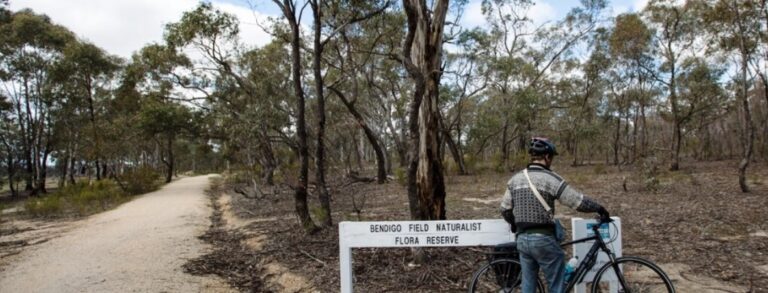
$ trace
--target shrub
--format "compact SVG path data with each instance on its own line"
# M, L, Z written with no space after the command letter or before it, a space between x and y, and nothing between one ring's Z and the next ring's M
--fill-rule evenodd
M405 186L407 183L407 173L405 168L399 167L394 170L395 180L401 185Z
M156 190L160 187L160 174L152 168L148 166L140 166L140 167L131 169L120 176L119 180L126 193L133 195L142 194Z
M79 182L75 184L66 186L55 192L44 197L28 200L25 204L26 211L32 216L39 217L57 216L72 213L83 216L108 209L127 200L126 193L121 190L113 180L102 180L91 183L85 182Z
M209 180L210 183L208 189L209 192L216 192L220 190L221 190L224 185L224 180L223 178L219 176L214 176L216 177L210 177Z
M60 213L62 209L62 205L61 200L58 195L50 195L42 198L30 199L25 203L25 210L32 215L37 217L44 216L48 216Z
M529 155L525 152L518 152L514 154L513 154L511 160L512 158L513 168L516 170L522 169L526 167L528 165L529 161Z
M323 210L320 206L311 205L310 207L310 211L314 220L320 223L326 222L327 218L327 217L323 211Z
M654 156L650 155L641 159L641 164L639 172L640 178L642 179L642 183L646 190L654 192L658 190L661 184L659 179L660 175L659 164L659 160Z
M472 172L476 171L477 163L477 159L474 155L470 154L464 154L464 162L468 172L472 173Z
M594 174L600 175L601 174L607 174L606 166L603 164L598 164L594 166L593 169Z
M232 170L226 177L226 183L233 185L237 184L250 183L252 177L252 173L246 170Z

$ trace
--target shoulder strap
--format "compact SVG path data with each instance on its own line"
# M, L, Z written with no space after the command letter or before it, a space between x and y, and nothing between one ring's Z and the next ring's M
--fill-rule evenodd
M547 212L551 212L551 208L543 198L537 189L532 182L528 174L528 172L527 167L523 172L528 182L530 188L533 192L534 194L545 209Z

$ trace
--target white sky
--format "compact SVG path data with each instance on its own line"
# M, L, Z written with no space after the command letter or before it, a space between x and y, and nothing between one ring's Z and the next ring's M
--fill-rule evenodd
M179 20L184 12L194 9L197 5L197 0L42 0L11 0L10 4L11 10L15 11L24 8L30 8L37 13L47 14L54 22L65 26L77 34L80 38L91 42L111 53L122 57L127 58L135 51L152 42L161 42L165 25ZM257 18L263 20L266 16L258 12L253 12L250 8L226 3L214 3L214 6L223 11L236 15L240 20L241 37L245 43L255 45L262 45L269 42L269 35L256 25Z
M65 26L77 34L80 38L94 43L110 53L126 58L148 43L161 42L165 24L179 20L183 12L191 10L196 7L199 0L21 0L10 0L11 10L30 8L36 12L48 15L54 22ZM256 22L263 22L267 16L279 13L274 4L266 0L250 0L254 5L256 12L248 6L249 0L214 0L214 6L224 11L236 15L240 20L241 38L244 43L258 46L269 42L269 35L258 27ZM529 10L529 16L537 24L562 18L572 7L579 5L579 0L540 0ZM471 0L466 9L462 21L465 26L482 26L485 22L480 10L480 0ZM618 0L610 3L614 15L628 11L640 11L648 0Z

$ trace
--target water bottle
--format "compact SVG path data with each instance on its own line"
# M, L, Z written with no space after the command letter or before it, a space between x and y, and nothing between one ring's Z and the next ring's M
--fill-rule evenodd
M574 273L578 263L578 259L577 257L573 257L566 263L565 268L565 276L564 278L565 284L568 284L573 276Z

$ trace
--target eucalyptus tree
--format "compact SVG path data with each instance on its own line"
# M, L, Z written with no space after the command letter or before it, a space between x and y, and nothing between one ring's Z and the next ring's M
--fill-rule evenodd
M307 200L308 194L307 190L308 182L309 153L307 139L305 105L305 94L302 81L302 71L300 10L303 8L297 7L297 2L292 0L272 0L280 9L290 28L289 39L291 51L291 68L295 99L297 99L296 118L297 151L300 164L298 185L295 186L294 201L296 212L301 225L307 233L312 234L319 230L309 215Z
M15 138L18 134L18 129L14 123L13 118L10 114L13 109L13 105L5 96L0 96L0 143L2 143L2 149L0 149L0 154L2 154L2 160L0 165L5 165L5 170L11 197L16 197L18 193L16 182L16 175L18 171L18 158L19 147L16 139Z
M408 196L412 218L422 220L445 220L445 189L444 174L439 145L439 127L440 109L438 104L442 59L443 35L449 4L449 0L436 0L430 7L425 0L403 0L403 8L407 18L407 33L403 43L402 62L414 84L413 96L409 104L409 131L410 141L408 177Z
M371 7L365 7L369 4L359 5L353 5L363 3L352 3L351 7L346 6L344 1L330 1L308 0L313 14L313 61L312 65L315 87L315 97L317 108L317 118L315 156L317 189L322 211L321 219L324 226L332 226L330 207L330 196L327 186L325 172L326 168L325 151L325 127L326 121L325 98L325 84L322 65L323 53L326 45L350 25L359 22L366 20L380 13L390 5L391 1L387 0L379 7L375 4ZM321 35L325 27L329 31L326 36Z
M605 134L599 131L608 127L597 120L599 116L605 114L606 97L609 91L609 85L608 72L612 65L608 43L609 32L608 28L599 28L591 39L591 51L587 61L580 65L583 75L577 89L578 97L570 102L575 103L572 107L575 114L572 122L568 128L573 134L575 140L572 144L573 165L578 165L584 158L579 151L580 141L600 140L600 136ZM594 144L588 143L586 146L589 151L586 152L591 155L591 149L600 151L603 144Z
M484 93L488 84L488 74L489 62L482 56L487 56L489 44L489 35L478 28L461 32L456 39L457 48L455 52L447 53L444 72L448 75L445 82L445 94L442 98L446 107L441 117L441 130L446 143L460 175L467 175L469 171L465 163L463 141L468 100L475 99ZM453 134L455 131L455 140Z
M335 54L344 63L338 63L345 66L344 81L350 81L339 85L351 88L351 94L369 97L365 101L373 103L367 107L369 118L374 119L375 123L365 123L369 126L380 125L381 139L387 173L391 172L393 157L397 156L400 168L407 168L407 142L406 136L408 135L406 105L410 84L398 53L401 49L406 17L397 8L383 13L369 21L359 23L343 33ZM356 108L360 106L360 99L353 97L348 97L352 103ZM387 141L392 142L395 155L391 155L387 148ZM372 145L375 137L366 135ZM377 178L381 173L381 167L377 167ZM373 113L381 113L378 117Z
M652 61L650 53L651 49L652 32L638 13L626 13L615 17L615 25L608 40L610 51L616 65L612 71L614 83L612 87L614 102L617 112L617 129L614 137L616 144L621 136L620 127L622 119L626 121L624 125L627 143L631 145L631 155L628 161L633 162L638 155L637 138L638 129L640 129L641 140L639 152L641 156L645 155L647 131L645 120L646 109L648 105L649 97L652 93L653 80L649 73ZM618 164L618 145L616 145L614 163ZM630 125L633 133L630 137L629 130ZM637 108L636 112L631 110L633 106Z
M695 131L700 133L716 120L723 119L728 112L732 110L731 102L720 83L725 69L710 63L702 57L688 57L681 64L681 70L677 81L679 92L678 98L680 102L678 120L689 129L686 133ZM702 147L712 145L711 138L707 132L705 137L698 138Z
M399 45L397 37L404 23L399 13L385 10L392 5L392 1L383 1L379 3L368 3L359 8L346 10L362 12L351 15L337 15L339 12L331 13L330 19L338 19L329 23L331 30L339 33L334 41L329 43L330 47L328 59L329 75L333 77L328 88L341 102L354 119L354 123L361 128L363 134L373 150L376 162L376 181L380 184L385 182L388 170L391 170L391 156L387 153L385 139L378 137L386 134L386 127L392 126L391 114L389 110L389 92L384 85L383 75L397 74L400 69L388 56L395 46ZM401 143L398 134L390 132L397 145ZM379 68L388 65L388 69ZM346 7L342 5L335 10Z
M164 150L160 155L160 159L166 167L165 182L170 183L175 172L175 166L176 160L174 150L174 144L179 136L193 134L195 131L195 118L193 113L186 106L155 100L148 100L142 107L139 118L138 127L148 138L156 141L158 145L162 145Z
M527 136L532 132L538 119L544 120L548 110L558 107L544 98L554 83L553 66L557 67L560 62L568 62L567 58L580 43L593 33L602 19L606 2L600 0L582 1L582 6L572 9L565 18L555 24L535 26L526 14L533 4L531 1L488 1L483 1L483 10L490 27L492 71L488 94L491 100L500 104L496 108L502 118L499 135L501 139L499 143L501 156L500 167L506 169L512 143L517 138L519 151L524 149Z
M0 75L3 84L2 95L8 97L12 104L12 116L19 128L18 135L14 138L21 147L19 161L25 165L23 176L25 180L25 189L34 193L45 192L44 178L48 155L52 152L51 114L54 106L50 90L51 78L49 71L55 61L62 57L62 52L67 44L74 41L74 35L64 27L53 24L47 16L37 14L29 10L21 10L5 16L0 26L0 48L1 52Z
M702 10L702 18L710 25L706 26L715 38L717 47L725 54L736 52L739 58L731 58L734 64L739 70L738 76L735 81L738 86L737 98L741 107L741 124L744 130L741 141L742 149L742 156L739 166L739 184L742 192L750 192L746 180L746 171L752 158L754 150L755 130L749 96L750 84L753 74L749 64L754 60L761 35L764 29L761 22L761 12L758 1L748 0L719 0L717 1L703 1Z
M679 100L677 80L680 73L680 63L684 60L683 56L690 53L696 40L695 29L695 17L690 4L679 4L671 0L655 0L648 3L644 11L647 15L651 25L656 31L653 42L658 48L658 52L662 60L658 71L666 76L653 75L666 89L674 126L674 131L670 153L671 155L670 170L674 171L679 169L679 159L682 142L684 136L683 131L685 119L680 108L682 107ZM651 70L654 74L657 70Z
M192 47L202 54L205 60L200 64L187 64L184 69L188 71L186 75L174 78L179 86L203 95L202 99L225 107L215 107L239 118L230 122L238 122L244 127L252 132L248 136L254 138L257 147L254 151L262 170L262 178L265 184L270 185L274 184L274 173L277 168L273 143L269 133L274 130L281 132L285 125L275 125L271 119L260 119L275 110L274 98L276 93L267 94L262 87L267 80L275 81L269 76L274 73L258 69L260 65L248 59L259 54L251 54L252 50L246 50L239 42L239 23L235 16L216 9L209 3L201 3L197 8L184 14L180 21L167 25L165 38L168 46L181 48ZM226 95L214 94L215 88L228 88L234 91Z
M106 123L98 120L104 111L105 101L110 98L112 81L119 67L119 60L115 57L109 55L101 49L90 43L78 41L69 43L64 49L63 57L58 66L59 71L57 80L61 83L72 82L81 96L68 96L72 99L82 98L81 104L75 101L84 110L80 113L86 113L89 123L86 132L89 137L85 156L87 160L94 162L95 175L97 180L101 180L107 169L107 163L102 152L104 142L100 134Z

